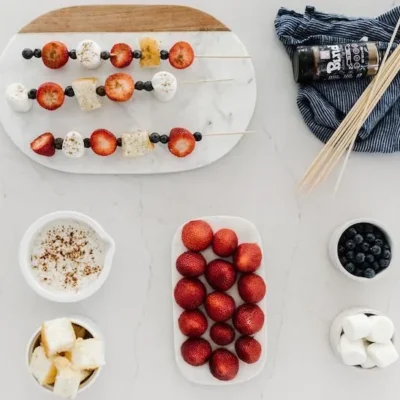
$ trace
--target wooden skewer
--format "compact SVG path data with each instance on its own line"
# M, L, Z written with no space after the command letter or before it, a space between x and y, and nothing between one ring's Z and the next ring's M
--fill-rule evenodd
M237 55L239 56L227 56L209 55L195 55L195 58L202 58L219 59L217 58L226 59L248 59L252 58L252 57L248 55L243 56Z
M227 79L207 79L201 80L185 81L181 81L178 83L183 84L189 84L206 83L210 83L227 82L231 82L235 80L233 78L229 78Z
M213 133L203 134L203 136L223 136L238 135L242 135L247 134L256 133L256 131L246 131L244 132L225 132Z

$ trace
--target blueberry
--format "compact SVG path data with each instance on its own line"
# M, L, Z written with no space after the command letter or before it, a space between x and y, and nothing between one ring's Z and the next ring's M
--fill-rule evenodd
M106 60L108 60L110 57L110 53L107 51L102 51L100 57L101 55L101 59Z
M33 57L34 53L31 49L25 49L22 51L22 55L24 59L31 59Z
M139 50L134 50L132 54L133 58L137 59L141 59L142 55L142 52Z
M376 230L375 233L376 238L379 239L383 239L384 237L383 233L379 230Z
M370 254L369 253L366 257L366 261L369 263L373 263L375 260L375 259L374 255Z
M371 268L371 264L367 262L363 262L363 263L359 265L359 269L360 268L364 270L370 268Z
M346 236L350 239L354 237L354 236L358 234L357 233L356 229L353 227L350 228L345 232Z
M358 233L362 233L361 234L365 232L364 225L362 224L357 224L355 225L354 226L354 227Z
M41 58L41 50L39 49L35 49L33 52L34 57L39 58Z
M74 50L70 50L69 53L69 57L74 60L78 58L77 57L76 50L72 49Z
M345 247L341 244L339 244L338 247L338 253L341 254L345 252L346 251Z
M37 94L37 90L35 89L31 89L28 93L28 98L32 100L36 99Z
M168 60L169 56L169 52L165 50L161 50L160 53L160 58L163 60Z
M356 243L357 244L359 245L363 243L364 239L362 235L361 234L357 234L354 238L354 239Z
M137 81L135 84L135 89L141 91L144 89L144 83L141 81Z
M372 265L372 267L376 272L380 270L381 268L379 264L379 262L375 261Z
M150 136L150 142L153 143L159 143L160 139L160 135L157 133L152 133Z
M375 235L372 233L368 233L366 236L366 241L370 243L374 243L376 239Z
M357 253L355 258L355 262L358 264L362 264L365 260L365 254L363 253Z
M117 141L117 145L118 147L122 147L122 138L118 138Z
M352 263L346 263L344 267L346 271L350 273L351 274L353 274L355 270L355 265Z
M91 147L91 143L89 138L85 138L84 141L84 146L85 148L89 148Z
M364 275L364 271L359 269L360 270L356 270L354 274L354 275L358 277L363 277Z
M56 140L55 138L54 145L55 149L60 150L62 149L63 145L63 139L61 138L57 138Z
M160 138L160 142L164 144L167 144L169 141L169 136L165 135L161 135ZM347 261L343 256L342 260L344 260L344 262L348 262Z
M390 260L385 259L381 259L380 261L379 259L379 264L382 270L383 269L387 269L385 268L389 267L390 263Z
M194 136L195 140L198 142L202 140L202 134L199 132L195 132L193 136Z
M364 271L364 277L370 279L374 278L376 276L376 272L371 268L369 268Z
M364 225L364 229L366 233L373 233L374 231L374 226L370 224L366 223Z
M382 258L383 257L385 259L391 259L391 251L386 249L383 252Z
M64 92L66 96L71 97L73 97L75 94L73 89L72 86L67 86Z
M376 256L379 256L380 255L382 251L381 247L380 247L376 245L374 245L371 249L370 251Z
M97 95L101 96L102 97L106 96L105 86L104 88L104 86L101 86L97 87L96 91Z
M364 242L360 245L360 249L364 252L368 252L369 248L370 250L370 246L367 242Z
M355 257L355 252L353 251L348 251L346 254L346 258L349 260L353 260Z
M375 241L375 245L382 246L383 246L383 241L380 239L376 239Z
M390 250L390 245L387 243L386 242L383 246L384 249L386 249Z
M348 240L345 245L348 250L354 250L356 246L355 242L352 240Z
M144 83L144 89L149 92L154 90L153 86L151 81L148 81Z

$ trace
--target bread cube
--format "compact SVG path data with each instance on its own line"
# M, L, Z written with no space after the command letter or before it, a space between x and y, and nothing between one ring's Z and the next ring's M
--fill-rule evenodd
M50 385L54 383L56 378L57 373L57 369L52 360L48 359L42 346L38 346L34 351L31 358L30 365L30 370L33 375L42 386L46 385Z
M92 111L102 107L98 97L96 91L98 80L97 78L80 78L73 81L72 85L76 99L82 111Z
M71 350L76 340L76 336L70 320L66 318L61 318L50 321L44 322L42 326L41 337L41 343L48 358L60 353L65 352Z
M73 369L82 370L93 370L105 365L104 346L103 341L94 338L85 340L79 339L75 342L75 346L73 348L71 352L71 361Z
M69 366L60 369L57 374L54 386L54 391L53 389L54 394L60 397L70 399L74 399L78 392L81 381L81 371L74 370Z
M71 356L71 352L66 352L64 357L60 356L54 358L53 361L57 371L61 370L65 368L73 368L70 360L72 360L66 356ZM79 371L81 375L81 381L79 382L82 382L90 376L93 372L94 371L86 370L79 370Z
M146 155L154 150L154 144L150 142L148 131L143 131L138 130L132 133L122 133L122 145L123 153L124 157L138 157Z
M140 66L143 68L159 67L161 62L160 52L159 45L158 41L152 38L147 37L140 40L140 46L142 54L140 61Z

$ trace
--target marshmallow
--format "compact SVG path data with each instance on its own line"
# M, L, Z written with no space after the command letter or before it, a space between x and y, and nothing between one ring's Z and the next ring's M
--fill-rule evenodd
M367 359L367 361L365 363L361 364L361 367L364 369L371 369L375 367L376 367L376 363L372 360L372 358L368 356Z
M95 69L99 67L101 63L101 49L99 45L95 42L91 40L85 40L78 44L76 51L77 58L84 67L88 69Z
M146 155L154 150L154 144L150 141L148 132L145 131L138 130L132 133L122 133L122 145L123 153L124 157L138 157Z
M81 381L82 376L81 371L77 371L67 366L58 370L58 373L55 381L53 393L63 398L71 399L75 398L78 392Z
M385 368L397 361L399 357L398 353L392 342L387 343L373 343L368 346L367 351L368 355L379 368Z
M354 314L356 315L351 315L345 318L343 322L343 330L347 337L351 340L356 340L364 338L368 336L371 332L372 328L372 324L370 319L364 314Z
M9 105L14 111L23 113L31 110L33 103L28 97L28 91L22 84L18 83L10 84L6 90L6 99Z
M344 333L340 339L339 347L341 356L344 364L351 366L361 365L367 361L367 355L365 346L363 340L361 339L353 341L348 338Z
M85 152L84 142L81 134L75 131L68 132L64 139L62 149L63 153L68 157L73 158L79 158L83 156Z
M80 339L76 340L75 344L71 352L71 362L74 369L83 370L93 370L105 365L104 350L104 345L102 341L94 338L85 340Z
M42 345L47 356L47 357L51 357L59 353L71 350L73 347L76 340L75 332L69 319L65 318L61 318L46 322L42 324L41 339Z
M30 370L33 375L41 385L50 385L54 383L56 378L57 371L56 367L51 360L47 358L43 347L39 346L34 351L31 358L30 365Z
M370 319L372 328L370 334L366 336L367 340L374 343L386 343L390 342L394 334L394 325L392 321L388 317L384 316L372 316L368 319Z
M177 92L177 86L178 88L177 80L174 75L168 72L161 71L155 74L152 79L153 93L157 100L164 102L168 102L174 98Z

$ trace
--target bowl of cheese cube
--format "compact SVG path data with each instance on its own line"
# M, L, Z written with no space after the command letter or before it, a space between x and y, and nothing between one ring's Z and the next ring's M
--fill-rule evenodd
M37 329L28 344L27 353L27 363L30 373L37 384L47 391L61 398L74 399L78 394L92 385L98 377L105 363L105 350L103 337L97 326L91 321L83 317L73 317L69 318L60 318L44 322L41 327Z

